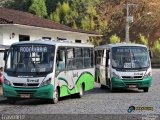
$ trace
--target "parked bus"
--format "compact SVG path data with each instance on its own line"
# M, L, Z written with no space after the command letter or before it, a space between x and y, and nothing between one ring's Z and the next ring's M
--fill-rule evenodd
M94 46L85 44L77 43L64 42L60 42L45 40L36 40L34 41L29 41L16 43L12 44L8 51L9 52L5 52L4 61L5 59L5 64L3 77L4 81L3 86L3 96L7 98L9 103L14 104L17 99L26 98L31 98L50 99L53 103L57 103L60 97L67 96L67 95L76 94L79 98L83 96L84 92L88 90L93 89L94 85L95 74L94 59Z
M126 43L119 43L115 44L112 44L99 46L95 48L96 64L96 82L100 83L100 84L103 89L106 85L112 91L114 91L116 87L117 88L135 88L142 89L145 91L143 92L148 92L150 85L151 87L152 79L150 53L148 49L145 45Z

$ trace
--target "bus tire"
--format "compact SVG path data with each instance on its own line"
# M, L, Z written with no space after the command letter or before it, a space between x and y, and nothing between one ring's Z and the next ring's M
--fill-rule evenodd
M106 86L101 84L100 88L103 89L107 88L106 87Z
M84 88L83 83L80 87L80 90L78 94L77 92L77 97L80 98L82 98L84 94Z
M145 92L148 92L149 90L149 88L147 87L145 88L143 88L144 93Z
M57 104L59 100L60 95L59 91L60 92L57 88L55 92L54 91L54 96L55 96L52 100L52 104Z
M17 100L16 98L8 97L7 98L7 102L10 104L15 104Z

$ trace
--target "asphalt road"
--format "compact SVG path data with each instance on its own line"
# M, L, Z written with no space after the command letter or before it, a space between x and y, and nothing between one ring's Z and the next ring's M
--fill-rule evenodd
M79 99L72 96L62 98L59 102L58 104L49 104L48 101L42 100L24 100L18 101L15 105L11 105L7 103L6 99L1 96L0 97L0 114L160 114L160 69L154 69L153 72L153 84L148 93L144 93L143 91L135 89L129 90L119 90L115 93L111 93L108 89L104 89L102 90L98 84L95 84L95 88L93 90L86 92L85 93L84 97ZM153 110L136 110L130 113L127 112L129 106L142 107L153 107Z

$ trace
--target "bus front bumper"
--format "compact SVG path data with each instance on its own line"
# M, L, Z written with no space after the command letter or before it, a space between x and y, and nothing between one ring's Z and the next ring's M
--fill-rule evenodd
M25 98L26 95L26 98L37 99L35 98L40 99L40 98L47 99L52 99L53 97L53 92L54 88L53 90L53 85L49 84L51 85L35 88L14 88L13 86L9 86L5 84L3 84L3 96L6 97L10 97L21 98Z
M150 87L152 83L152 77L145 78L141 80L124 80L113 77L111 80L112 80L112 88L129 88L133 87L138 88L143 88Z

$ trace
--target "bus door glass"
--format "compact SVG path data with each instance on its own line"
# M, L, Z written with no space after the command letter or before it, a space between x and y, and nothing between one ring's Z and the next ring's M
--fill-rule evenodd
M56 71L60 72L61 71L65 70L66 63L64 62L66 62L65 59L65 48L59 48L57 53L56 64L57 62L57 67Z
M105 63L106 61L105 66L106 64L105 68L106 67L105 71L106 79L105 77L106 81L106 85L109 85L109 61L110 63L109 54L109 50L106 50L106 59Z
M105 57L105 51L103 50L98 50L98 55L97 59L98 65L100 67L98 67L100 75L99 74L100 82L100 83L105 85L106 84L105 79L106 78L105 75L105 60L106 62Z
M68 87L70 90L71 92L73 89L77 90L75 85L76 83L76 81L78 77L78 71L76 70L76 66L81 66L80 62L74 63L76 62L75 57L75 49L71 47L68 47L66 51L66 66L67 72L66 73L66 77L68 81Z
M66 48L64 47L59 47L57 51L56 62L56 73L55 84L56 86L54 87L59 86L66 85L64 86L68 87L68 80L67 76L66 63ZM61 96L62 96L61 92L60 95Z

